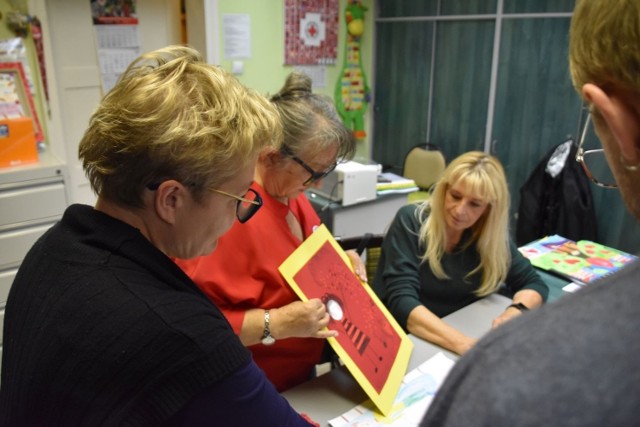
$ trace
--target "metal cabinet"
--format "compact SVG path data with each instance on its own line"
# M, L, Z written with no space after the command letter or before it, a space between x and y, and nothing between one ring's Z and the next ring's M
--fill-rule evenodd
M36 240L50 228L62 215L67 205L67 197L65 189L65 170L63 166L51 160L44 160L37 165L6 169L0 169L0 356L2 349L4 314L4 309L12 282L24 257Z

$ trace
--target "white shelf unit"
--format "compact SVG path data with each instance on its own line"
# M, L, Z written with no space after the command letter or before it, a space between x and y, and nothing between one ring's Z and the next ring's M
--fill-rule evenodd
M67 205L65 182L66 171L63 165L44 153L38 164L4 169L0 169L0 358L2 350L5 305L13 280L24 257L36 240L50 228L62 215Z

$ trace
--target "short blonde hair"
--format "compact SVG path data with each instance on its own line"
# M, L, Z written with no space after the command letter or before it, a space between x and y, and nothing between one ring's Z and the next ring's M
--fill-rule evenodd
M495 291L505 279L511 262L508 231L508 215L510 200L505 174L502 166L496 157L477 151L472 151L459 156L448 165L441 178L436 184L431 197L418 211L419 218L429 212L427 220L423 223L420 232L421 243L427 246L422 258L424 262L428 262L435 276L442 279L449 278L440 262L445 253L446 239L446 229L444 208L446 195L449 188L460 182L464 183L468 191L488 203L487 209L472 227L472 235L468 245L476 244L480 259L480 263L475 269L468 273L467 277L478 272L482 273L481 286L476 292L479 296L487 295Z
M282 132L277 112L265 97L241 85L236 78L218 67L205 63L199 53L192 48L176 45L157 50L143 55L134 61L122 75L115 86L104 98L92 116L88 127L79 145L79 156L94 192L99 196L126 206L142 207L142 191L146 186L173 178L189 186L195 199L200 200L207 186L217 186L231 178L239 168L247 165L264 146L281 144Z
M606 89L615 89L640 94L640 3L636 0L577 0L571 24L569 54L571 78L576 89L579 93L585 83L592 83Z

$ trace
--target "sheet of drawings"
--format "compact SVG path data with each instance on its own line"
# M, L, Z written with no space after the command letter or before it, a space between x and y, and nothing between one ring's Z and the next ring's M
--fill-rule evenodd
M389 416L384 416L374 409L372 402L368 401L329 421L329 425L333 427L362 427L385 426L409 427L418 426L437 391L455 362L440 352L435 355L405 375Z
M340 261L339 255L327 241L317 252L315 256L294 276L296 282L302 287L309 298L320 298L325 304L330 315L330 321L328 328L340 332L336 339L355 362L377 392L380 393L387 380L400 345L401 337L393 328L349 268Z
M329 329L338 331L338 336L328 338L328 342L380 412L386 415L390 411L407 368L413 345L405 333L368 285L360 282L353 272L349 259L323 224L297 248L280 267L280 271L296 294L304 301L316 298L321 300L325 305L330 317Z

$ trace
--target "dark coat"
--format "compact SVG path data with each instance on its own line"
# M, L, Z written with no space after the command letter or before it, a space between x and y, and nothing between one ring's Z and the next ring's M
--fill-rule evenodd
M574 241L583 240L597 241L597 224L593 200L590 187L590 181L575 158L577 146L570 140L556 146L546 154L532 172L525 184L520 189L520 202L516 232L516 242L518 246L525 244L548 235L557 234ZM557 161L560 153L569 147L569 153L559 173L554 178L546 169L550 160Z

